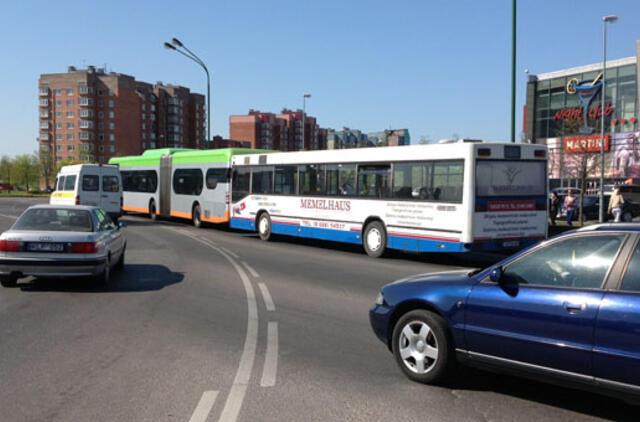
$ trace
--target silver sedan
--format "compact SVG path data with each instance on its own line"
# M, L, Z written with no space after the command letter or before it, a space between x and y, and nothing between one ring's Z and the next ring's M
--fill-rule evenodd
M18 279L26 276L45 277L65 277L92 276L105 285L109 280L112 267L122 268L124 264L126 241L123 223L116 225L104 211L98 207L88 206L39 205L30 207L21 215L10 229L0 235L0 284L5 287L15 286Z

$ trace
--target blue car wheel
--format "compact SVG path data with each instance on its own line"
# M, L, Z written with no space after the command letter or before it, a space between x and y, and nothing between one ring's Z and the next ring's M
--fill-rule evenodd
M437 314L424 310L414 310L402 316L396 324L393 331L392 346L393 353L399 366L408 378L422 383L431 384L443 381L450 372L454 363L453 348L446 329L445 321Z

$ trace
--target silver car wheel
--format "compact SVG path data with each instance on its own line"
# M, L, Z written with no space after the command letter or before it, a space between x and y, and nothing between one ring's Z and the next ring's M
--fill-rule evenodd
M404 365L412 372L419 374L425 374L432 370L436 364L439 356L438 343L432 330L425 322L418 320L409 321L403 328L398 339L398 349Z

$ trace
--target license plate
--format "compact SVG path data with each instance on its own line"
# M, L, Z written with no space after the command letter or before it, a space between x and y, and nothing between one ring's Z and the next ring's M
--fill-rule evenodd
M60 243L27 243L27 251L40 252L62 252L64 249L64 245Z
M519 245L519 241L515 240L516 241L507 241L503 242L503 247L508 248L518 247Z

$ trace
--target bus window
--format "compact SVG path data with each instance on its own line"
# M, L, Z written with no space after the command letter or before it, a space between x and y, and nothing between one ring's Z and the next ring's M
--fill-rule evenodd
M201 169L176 169L173 178L173 189L176 194L191 195L200 195L203 188L203 175Z
M325 193L324 182L324 166L317 164L311 164L309 165L302 165L298 166L299 172L299 183L300 181L299 192L300 195L321 195Z
M332 164L326 166L326 173L325 177L326 183L326 195L337 195L341 194L340 186L339 181L339 171L340 165Z
M249 195L250 189L250 173L251 169L248 167L242 167L234 170L232 178L232 201L236 202L240 200Z
M267 166L261 166L257 167L254 167L252 173L252 188L251 192L254 194L258 193L260 194L271 193L273 190L273 167Z
M390 169L390 165L361 165L358 169L358 195L363 197L378 198L385 198L389 196Z
M207 189L215 189L218 183L228 183L228 168L209 168L206 173L206 183Z
M283 194L296 195L297 177L297 166L275 166L275 176L274 193Z
M393 198L408 199L433 200L432 181L432 176L433 162L414 162L410 163L398 163L394 164L393 182Z
M338 187L340 195L346 196L355 195L356 177L356 164L338 164Z
M433 172L433 199L443 202L462 202L463 172L463 160L458 161L449 161L435 162Z

